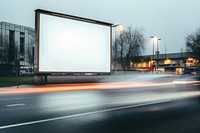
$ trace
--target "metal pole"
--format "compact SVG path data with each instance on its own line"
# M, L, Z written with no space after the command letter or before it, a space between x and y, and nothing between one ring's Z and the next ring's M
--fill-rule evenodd
M159 53L159 49L158 46L159 48L158 41L162 40L160 39L161 38L157 39L157 60L158 58Z
M154 37L153 39L153 61L154 59Z
M166 47L166 43L165 46L165 60L166 58L166 51L167 53Z
M158 50L158 43L159 39L157 39L157 52Z
M118 58L117 53L117 45L116 40L117 32L116 34L117 29L116 28L121 25L123 24L116 24L111 26L113 27L111 28L115 28L114 41L114 55L115 53L114 58L114 70L116 73L117 69L117 56Z
M154 59L154 36L151 36L149 37L153 39L153 61Z
M158 63L159 65L158 60L158 54L159 56L158 47L158 43L159 39L157 39L157 53L156 51L157 56L156 67L156 72L158 72Z
M156 64L157 64L156 69L158 72L159 59L158 61L159 56L159 52L158 45L159 47L158 42L158 41L162 39L159 39L161 38L157 39L157 60Z
M158 59L158 43L159 39L157 39L157 61Z
M153 53L152 66L152 72L154 72L154 36L150 36L151 39L153 39Z
M117 49L116 36L117 35L116 32L116 27L115 29L115 33L114 36L115 34L114 43L115 47L114 45L115 49L115 54L114 61L115 59L114 68L116 73L117 69Z
M16 73L17 83L17 87L18 89L19 79L19 74L18 76L19 72L19 68L17 67L19 67L18 62L18 47L17 46L15 47L16 51L15 49L16 54L15 52L16 56L16 60L15 64L16 68Z

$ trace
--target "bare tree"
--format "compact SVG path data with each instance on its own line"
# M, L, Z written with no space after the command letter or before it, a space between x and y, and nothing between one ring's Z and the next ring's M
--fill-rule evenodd
M200 28L198 28L194 33L190 34L186 37L186 48L187 52L188 52L193 56L199 59L200 59Z
M133 29L130 27L128 28L122 32L120 34L115 40L118 47L117 50L118 55L117 59L121 66L122 70L129 69L130 65L130 60L133 60L137 58L135 57L139 57L144 49L144 45L145 41L144 36L141 29Z

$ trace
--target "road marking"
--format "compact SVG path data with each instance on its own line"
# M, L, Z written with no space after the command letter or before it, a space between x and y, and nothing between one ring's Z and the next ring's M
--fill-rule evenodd
M127 106L114 108L101 110L97 111L95 111L83 113L71 115L58 117L46 119L34 121L27 122L15 124L8 125L2 126L0 126L0 130L2 129L6 129L10 128L23 126L35 124L48 122L53 121L65 119L71 118L84 116L87 115L91 115L95 114L108 112L120 110L132 108L144 106L150 105L163 103L172 101L170 100L163 100L161 101L157 101L153 102L145 103L134 105Z
M16 100L27 99L25 98L11 98L7 99L0 99L0 101L5 101L12 100Z
M26 104L22 103L19 103L21 104L10 104L5 106L9 107L13 107L20 106L24 106Z

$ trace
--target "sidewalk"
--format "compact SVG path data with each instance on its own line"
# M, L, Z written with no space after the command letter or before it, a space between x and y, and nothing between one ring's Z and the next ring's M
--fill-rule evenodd
M54 84L58 83L62 84L71 83L90 83L105 82L110 82L118 80L124 80L129 79L127 78L134 79L136 77L146 75L157 75L157 77L162 77L167 75L171 75L174 76L174 73L158 73L146 72L128 71L118 71L114 72L110 75L83 75L65 76L64 75L58 76L48 76L48 80L47 83ZM144 77L143 80L145 80ZM146 76L145 78L147 78ZM107 80L109 81L106 81Z
M174 77L174 75L158 74L136 74L132 75L118 75L98 76L74 76L76 77L67 76L59 77L55 76L49 77L49 80L53 80L55 83L57 82L56 80L68 81L67 84L54 84L38 85L23 85L18 86L6 87L0 89L0 94L9 94L30 93L40 93L53 92L70 91L91 90L102 90L109 89L130 88L134 88L147 87L154 86L167 85L173 83L171 82L172 78L170 77ZM90 82L97 80L98 80L98 82ZM69 83L69 81L73 81L73 83Z

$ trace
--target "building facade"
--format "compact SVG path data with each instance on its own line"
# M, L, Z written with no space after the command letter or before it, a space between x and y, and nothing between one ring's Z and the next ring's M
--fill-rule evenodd
M185 52L182 52L178 53L170 53L166 54L152 55L146 55L141 57L142 60L139 62L137 62L131 61L130 65L130 69L133 70L151 71L154 69L156 69L156 71L162 72L166 72L168 71L177 73L177 74L182 72L185 67L198 66L200 66L199 60L198 60L194 57L190 56L190 53Z
M32 28L14 24L5 22L0 22L0 76L3 75L9 75L18 73L19 74L28 73L32 73L33 72L35 56L35 30Z

